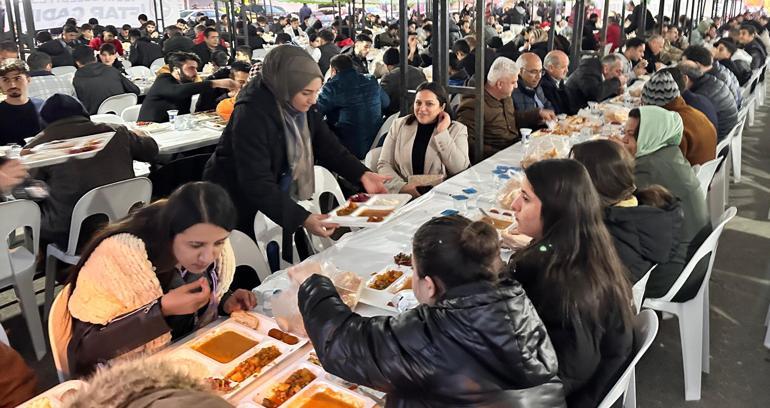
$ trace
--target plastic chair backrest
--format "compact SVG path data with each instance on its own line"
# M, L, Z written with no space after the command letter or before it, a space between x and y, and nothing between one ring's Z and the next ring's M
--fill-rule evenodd
M314 204L320 211L321 207L320 202L321 196L325 193L331 193L335 198L339 204L345 203L345 199L341 189L334 175L328 170L321 166L314 166L315 186L315 190L311 199Z
M126 216L137 203L147 204L151 201L152 185L149 179L142 177L138 177L109 184L92 189L79 199L73 210L70 226L67 250L67 255L75 255L82 223L90 216L100 214L106 215L110 223L114 222Z
M121 116L124 122L137 122L139 114L141 109L141 105L135 105L127 108L122 111Z
M729 151L729 148L731 141L732 130L728 135L728 136L718 143L716 147L716 156L718 157L722 156L726 156Z
M700 186L704 198L708 195L709 187L718 168L723 159L722 157L717 157L717 158L702 164L698 169L696 173Z
M267 264L269 264L267 254L267 247L270 242L275 242L281 249L281 255L283 252L283 228L275 223L262 213L257 213L254 222L254 231L256 239L256 242ZM292 245L292 256L293 262L299 262L299 256L295 245ZM281 256L280 262L282 265L286 264Z
M8 202L0 203L0 242L0 278L0 282L4 282L12 277L14 272L12 269L10 257L10 250L8 240L10 234L20 228L30 228L32 233L33 242L32 243L31 253L36 256L39 246L39 235L41 220L41 213L39 207L35 202L27 200L14 200Z
M74 74L77 70L78 69L73 66L57 66L59 67L54 67L51 69L51 73L56 76L61 76L67 74Z
M68 380L70 376L69 370L69 366L67 362L67 356L62 354L67 352L67 346L58 343L60 338L62 340L64 328L57 326L61 321L55 317L68 313L62 309L68 307L67 302L63 301L63 293L70 290L69 285L65 285L59 293L55 297L52 303L47 321L49 341L56 370L60 382Z
M125 59L121 61L121 62L123 66L126 70L134 66L132 64L129 60Z
M641 310L643 303L644 295L646 288L646 284L648 281L652 271L658 266L655 264L644 274L642 278L635 283L632 288L632 292L634 303L636 307L637 313Z
M371 170L375 172L377 171L377 167L380 155L383 148L382 147L378 147L369 151L365 157L364 161L364 165Z
M229 237L230 243L234 252L236 263L236 267L244 265L249 266L256 272L261 282L264 282L266 278L270 275L271 271L266 259L260 251L256 243L246 234L237 230L232 230Z
M0 323L0 343L5 344L5 345L10 347L10 345L8 337L6 332L2 325L1 321Z
M451 97L450 98L449 103L450 111L452 115L452 117L456 117L457 113L457 109L458 110L462 99L461 94L456 94Z
M124 125L125 123L124 119L120 116L113 114L96 114L90 116L90 120L95 123L104 123L113 124Z
M370 150L375 148L379 146L380 142L384 136L388 133L393 123L398 117L400 113L394 113L387 118L383 123L376 135L370 148Z
M650 347L656 336L658 331L659 323L657 316L653 310L644 310L634 317L634 357L621 376L597 407L602 408L609 408L624 395L628 387L636 366L642 357Z
M604 46L602 56L610 55L609 54L613 45L612 43L609 43Z
M196 106L200 96L200 94L196 94L192 96L191 100L190 113L195 113L196 111Z
M154 76L152 70L147 67L139 65L140 66L134 66L127 69L126 70L130 78L151 78Z
M710 258L707 270L701 287L709 282L711 273L720 236L725 226L737 213L736 207L729 207L722 215L718 224L704 241L690 259L682 272L667 293L662 297L658 299L670 303L689 277L700 260L707 256Z
M157 71L166 64L164 58L158 58L152 62L149 69L150 69L154 76L155 74L156 76Z
M119 115L127 108L137 104L137 95L130 93L124 93L126 94L115 95L108 98L102 102L98 109L97 114L112 113Z

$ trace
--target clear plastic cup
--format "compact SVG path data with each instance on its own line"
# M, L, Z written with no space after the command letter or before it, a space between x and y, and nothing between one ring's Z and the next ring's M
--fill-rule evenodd
M468 201L468 196L467 196L463 194L457 194L452 196L454 204L454 209L461 212L466 211L467 211Z
M519 131L520 129L521 140L523 145L526 146L528 145L530 140L530 136L532 132L532 129L528 128L520 128Z

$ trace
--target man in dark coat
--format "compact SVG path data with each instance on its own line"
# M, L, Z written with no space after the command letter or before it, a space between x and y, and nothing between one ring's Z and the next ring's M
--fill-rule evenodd
M738 80L740 86L744 85L748 82L752 75L752 70L750 65L747 61L740 59L733 59L733 55L738 49L736 44L730 38L724 38L716 41L715 48L714 59L734 74Z
M112 96L128 93L133 93L138 96L141 92L137 86L113 67L97 62L92 50L85 46L80 46L73 51L73 56L78 67L73 79L73 83L78 99L82 102L89 114L96 114L101 103Z
M324 85L317 101L317 107L320 113L326 116L326 120L330 128L338 137L343 145L359 159L363 159L369 150L382 122L383 107L387 107L390 101L388 95L379 85L374 77L368 74L360 74L355 70L349 57L345 55L339 55L331 59L331 77Z
M54 40L49 32L45 31L38 33L37 40L41 45L36 49L39 51L48 54L51 58L53 67L66 66L74 66L74 60L72 56L72 49L63 41L58 39Z
M193 52L200 58L200 68L202 68L211 61L212 54L216 51L222 51L227 53L227 50L219 42L219 32L214 28L207 28L204 32L204 42L201 43L193 47Z
M129 53L129 60L133 66L144 66L149 68L156 59L164 57L163 55L161 47L145 38L138 29L131 29L129 35L131 45Z
M579 110L588 106L588 102L600 102L618 95L622 94L626 79L622 74L622 62L616 55L610 54L601 59L595 58L588 58L581 60L579 66L569 77L566 83L566 88L570 103L570 109L569 114L576 114Z
M740 34L739 41L742 47L751 57L751 68L752 70L760 68L764 65L767 55L767 51L764 46L756 37L757 32L756 27L751 24L746 23L740 26Z
M341 50L334 42L334 34L328 30L321 30L318 34L318 40L321 45L317 48L321 51L321 56L318 63L322 73L325 74L329 69L331 57L340 54Z
M346 48L341 52L351 57L355 70L362 74L369 74L369 67L367 57L372 47L372 38L364 34L360 34L356 36L354 45Z
M641 4L634 6L633 0L627 3L627 9L632 12L631 16L629 18L630 23L628 27L625 28L625 33L628 34L635 32L638 37L644 38L648 32L649 32L655 27L655 20L651 12ZM642 22L643 17L645 20L643 26Z
M170 54L167 59L171 73L160 74L148 91L140 110L138 119L142 121L165 122L169 120L167 110L178 110L178 114L186 114L190 112L192 96L200 93L211 87L228 89L233 90L239 88L234 80L227 78L196 82L199 59L195 54L178 52Z
M374 47L380 49L378 48L394 47L399 45L398 30L399 27L397 23L389 25L387 31L377 35L374 40Z
M400 61L399 50L396 48L389 48L383 55L383 62L388 70L388 73L383 76L380 82L380 86L384 89L390 99L390 103L385 112L386 115L391 115L400 111L401 95L401 84ZM407 91L416 89L419 85L427 80L422 70L407 64L407 80L406 89L409 102L407 109L409 110L414 101L415 95Z
M540 86L546 99L550 102L554 110L557 114L568 113L570 110L570 105L565 85L565 81L569 67L569 57L563 51L555 50L548 53L544 59L543 66L545 71L540 82Z
M734 99L727 86L713 75L705 74L701 71L700 67L693 61L685 61L679 64L685 82L685 87L692 92L703 96L712 102L717 111L717 136L719 141L725 138L737 123L738 115L738 109Z
M184 35L181 30L170 27L166 29L166 31L169 37L163 44L163 55L166 56L174 52L192 52L195 45L192 39Z

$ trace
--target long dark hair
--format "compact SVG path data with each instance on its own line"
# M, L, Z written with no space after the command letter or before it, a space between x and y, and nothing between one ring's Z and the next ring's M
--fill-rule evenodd
M118 234L127 233L134 235L144 241L149 261L153 264L160 279L172 271L177 262L173 254L172 245L175 236L192 226L201 223L213 224L228 231L234 230L237 220L236 210L233 203L226 191L219 185L207 182L192 182L183 185L177 189L166 199L162 199L138 210L119 222L108 225L93 238L83 252L78 263L74 268L68 279L72 289L74 289L79 272L98 245L105 239Z
M437 82L424 82L416 88L415 95L421 91L426 90L432 92L436 97L440 105L444 105L444 111L446 111L448 98L448 95L445 88ZM408 125L410 125L417 119L413 112L407 116L406 123Z
M559 311L564 325L570 322L583 322L593 329L602 327L602 315L609 310L619 309L626 325L631 323L631 288L626 271L617 254L611 237L604 224L600 200L587 171L578 161L567 159L539 161L525 169L526 177L541 202L542 237L514 256L511 263L515 267L520 262L533 262L543 268L536 273L541 274L539 291L542 297L537 303Z
M617 143L607 140L594 140L575 145L571 150L570 156L582 164L588 172L599 195L603 207L611 206L632 196L636 196L640 203L660 208L666 208L675 201L674 197L665 187L658 185L652 185L642 189L637 189L635 182L634 169L635 165L634 158L629 154Z
M465 284L478 281L496 281L502 264L499 253L499 239L496 230L488 224L479 221L473 222L463 216L446 216L432 219L421 226L413 236L413 252L418 274L421 278L430 276L438 286L437 294L440 298L446 290Z

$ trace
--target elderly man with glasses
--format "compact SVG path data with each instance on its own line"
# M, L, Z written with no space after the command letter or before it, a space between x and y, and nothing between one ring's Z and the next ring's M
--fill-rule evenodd
M517 61L520 71L517 88L513 90L512 97L515 110L521 112L543 109L553 110L554 108L552 104L545 96L542 88L540 84L543 72L543 67L539 55L529 52L521 54Z

